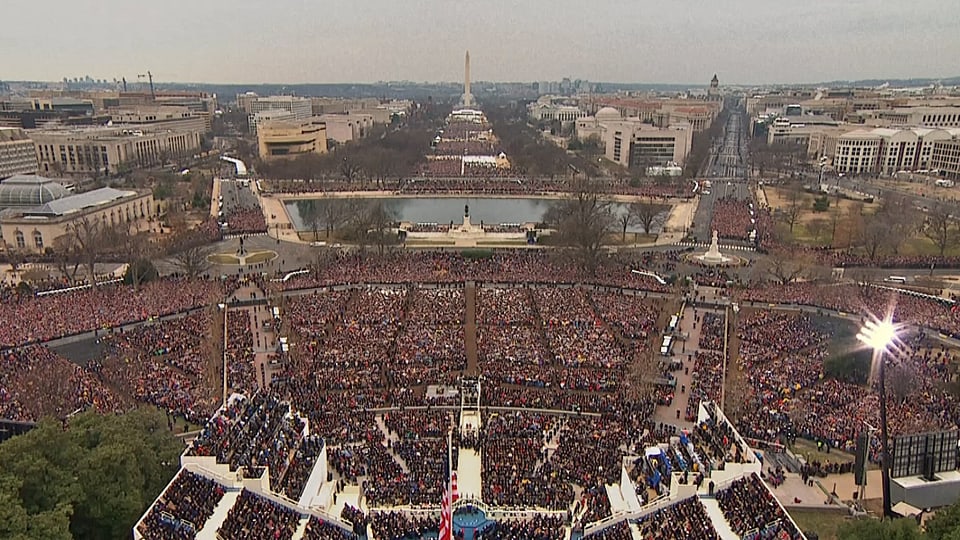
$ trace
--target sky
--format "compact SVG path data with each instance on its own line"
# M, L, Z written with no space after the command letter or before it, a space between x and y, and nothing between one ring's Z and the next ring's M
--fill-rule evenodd
M129 83L150 69L156 82L269 83L331 83L400 80L423 81L462 81L464 51L471 50L473 80L500 81L559 80L564 77L609 82L706 84L715 72L723 84L795 83L876 78L947 77L960 75L959 0L631 0L255 0L2 0L0 43L0 80L57 80L88 75L98 80L126 77Z

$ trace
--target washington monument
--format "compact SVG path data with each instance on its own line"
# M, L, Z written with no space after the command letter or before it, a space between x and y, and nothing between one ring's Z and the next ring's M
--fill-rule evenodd
M466 51L465 62L464 89L464 93L462 98L463 106L468 107L473 105L471 90L470 75L470 56L469 51Z

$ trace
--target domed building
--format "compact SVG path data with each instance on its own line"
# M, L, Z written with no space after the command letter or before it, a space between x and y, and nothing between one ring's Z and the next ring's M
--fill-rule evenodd
M613 121L618 121L622 119L622 116L620 111L612 107L606 106L598 110L594 116L598 122Z
M50 202L69 196L70 192L59 183L51 179L34 175L17 175L0 182L0 209L11 208L28 208L41 206Z

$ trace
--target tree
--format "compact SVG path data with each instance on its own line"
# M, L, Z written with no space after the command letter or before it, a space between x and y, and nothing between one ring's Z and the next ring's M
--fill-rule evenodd
M884 197L883 202L877 213L885 223L889 232L886 244L893 254L897 254L905 241L917 234L919 223L919 213L912 202L905 197L896 194L892 194Z
M624 211L617 215L617 222L621 225L622 231L622 236L621 241L625 243L627 228L635 222L635 216L631 215L630 211Z
M871 260L874 260L882 247L888 243L888 237L889 233L888 228L882 217L877 215L868 216L860 237L860 241Z
M939 251L939 255L943 256L946 250L956 244L957 238L956 218L951 214L948 206L942 204L938 204L931 207L926 216L925 222L921 229L921 233L932 241Z
M71 235L81 260L87 268L90 283L96 286L95 266L105 251L106 245L106 226L103 220L94 218L90 216L84 216L69 223L66 228L67 234Z
M883 521L866 518L843 524L839 529L838 536L839 540L922 540L923 536L919 530L916 520L909 518Z
M156 280L159 276L157 269L149 259L139 259L130 263L123 277L123 284L132 285L136 288L145 283Z
M65 429L59 420L43 420L34 430L0 443L0 460L4 465L0 473L0 537L29 540L42 538L63 539L78 538L100 540L127 538L136 521L175 473L182 444L169 432L164 414L156 410L144 409L120 415L103 415L83 413L70 419L69 426Z
M210 268L211 264L208 258L211 254L213 250L211 246L205 246L197 245L188 247L174 254L169 258L169 262L175 266L179 272L190 278L195 278L200 276L207 272Z
M573 190L566 198L556 201L548 210L545 218L555 226L560 243L576 250L584 269L592 275L596 270L606 237L615 221L610 200L599 193L590 183L589 179L579 179L574 181Z
M788 191L787 199L789 204L786 208L781 211L781 218L784 223L788 225L790 233L792 234L795 226L799 219L803 211L803 192L798 189L793 188Z
M948 507L939 509L936 513L925 522L925 526L927 535L930 540L960 540L960 502L956 502Z
M809 221L811 222L807 223L807 230L813 237L814 243L820 244L821 236L826 232L830 225L827 220L820 218Z
M656 226L661 226L666 217L665 213L668 208L667 206L644 201L638 201L630 204L627 212L634 216L635 222L641 226L645 234L649 234L652 229Z
M809 260L801 253L786 249L771 252L760 267L768 276L776 280L778 284L785 285L790 283L801 277L807 270L809 266Z

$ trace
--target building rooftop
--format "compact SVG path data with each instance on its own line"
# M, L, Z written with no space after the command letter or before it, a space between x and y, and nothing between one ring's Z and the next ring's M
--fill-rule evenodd
M58 217L81 211L88 208L100 206L127 197L137 195L135 191L124 191L107 187L62 198L48 202L39 207L27 209L22 213L26 216Z
M67 197L71 194L61 185L55 181L41 176L31 175L16 175L0 182L0 208L23 207L34 207L46 204L50 202Z

